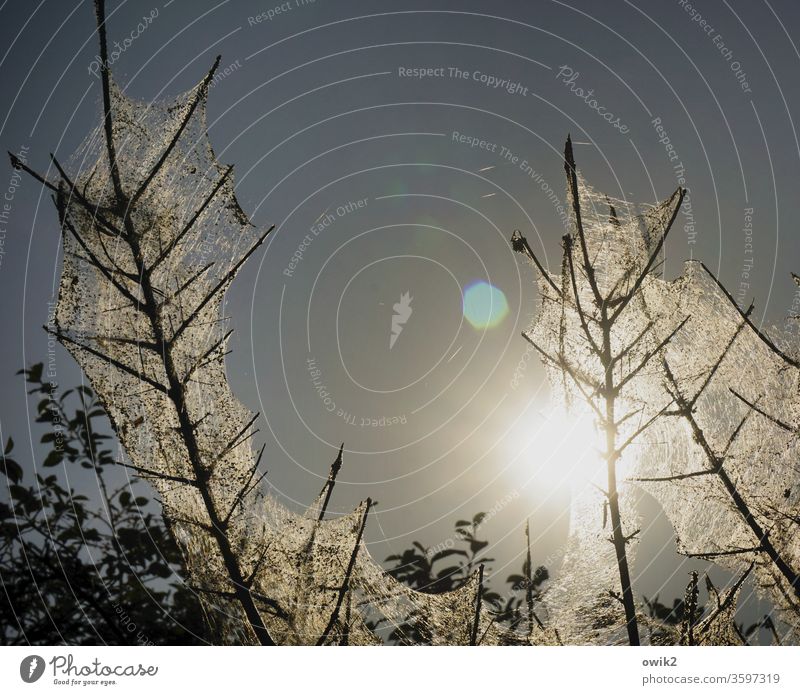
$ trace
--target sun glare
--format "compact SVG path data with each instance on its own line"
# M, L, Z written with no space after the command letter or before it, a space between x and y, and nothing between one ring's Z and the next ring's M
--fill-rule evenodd
M541 413L541 419L535 424L528 423L514 432L512 445L518 458L519 468L525 478L525 486L532 490L540 491L543 485L547 488L568 487L575 491L589 484L603 485L606 477L606 468L601 455L602 440L592 419L588 414L567 413L562 409L552 409Z
M508 313L509 309L505 294L499 289L484 281L476 281L465 288L463 298L463 313L468 322L475 328L480 329L490 328L499 324Z

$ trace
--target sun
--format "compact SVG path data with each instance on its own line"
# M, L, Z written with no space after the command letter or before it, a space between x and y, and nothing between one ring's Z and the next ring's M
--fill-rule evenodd
M606 478L606 470L601 453L601 437L593 418L589 414L567 412L560 408L555 408L546 414L542 423L535 433L532 442L533 451L537 454L536 459L544 477L553 479L579 487L588 483L598 483Z
M606 481L606 468L602 455L602 438L591 415L584 413L568 412L558 406L539 411L536 421L523 423L509 433L509 448L515 459L514 470L524 479L523 486L538 493L543 489L567 488L577 493L588 485L603 486Z

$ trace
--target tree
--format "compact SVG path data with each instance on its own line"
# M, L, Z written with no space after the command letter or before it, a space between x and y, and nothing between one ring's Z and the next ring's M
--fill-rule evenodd
M616 558L618 590L607 590L623 607L628 641L633 646L640 643L634 594L630 577L628 545L639 531L623 527L618 466L628 447L667 409L669 403L654 408L639 395L639 385L658 356L686 322L666 317L660 322L644 320L636 308L645 283L654 270L685 193L680 187L667 201L650 211L643 220L636 220L622 203L597 195L579 178L573 155L572 143L567 137L564 160L574 231L564 236L561 277L548 274L525 239L517 233L511 238L514 249L529 256L540 273L541 310L531 330L523 334L538 352L569 406L577 397L590 409L603 436L603 457L607 471L602 504L610 516L611 540ZM591 611L600 610L603 605L596 603Z
M55 384L44 381L41 362L23 371L32 395L38 396L37 422L49 425L40 440L46 451L34 484L25 484L24 468L13 458L14 442L9 438L4 450L2 472L8 481L9 503L0 503L0 578L4 590L0 604L1 644L196 644L205 642L201 605L180 577L181 558L162 521L134 477L114 489L108 486L107 471L117 463L109 446L112 437L103 433L105 415L92 390L84 385L58 393ZM95 502L71 488L65 488L54 471L62 465L94 472L101 498Z
M735 589L751 574L761 594L769 598L792 629L800 627L800 546L797 542L799 472L797 411L800 374L797 345L784 345L753 323L753 305L742 310L720 281L701 262L687 261L682 276L669 283L657 275L664 243L682 201L682 192L640 214L628 203L598 194L578 176L568 138L564 157L575 231L565 236L561 277L548 274L524 238L515 233L511 244L530 258L540 274L541 310L526 337L535 345L549 371L552 385L569 407L580 401L593 413L604 436L608 479L602 502L602 523L592 516L597 502L590 497L576 519L572 559L577 568L584 556L602 568L596 544L608 510L621 590L610 593L623 604L630 644L636 643L636 608L629 580L627 546L639 531L624 531L619 505L631 483L642 486L659 501L675 529L679 553L708 559L736 573ZM699 628L704 640L744 640L734 624L719 627L732 613L736 590L716 595L717 607ZM610 612L606 622L596 622L600 602L583 606L585 620L576 633L596 636L616 621ZM594 568L579 575L572 585L609 581Z
M91 382L136 473L153 485L162 503L165 522L181 553L190 588L201 597L216 641L252 644L310 644L375 643L361 608L365 601L392 621L402 622L410 611L425 615L437 640L473 644L482 621L481 580L476 574L466 586L436 597L402 587L371 559L362 541L371 501L367 499L349 515L323 519L333 481L303 516L292 513L263 491L261 457L252 450L256 419L232 394L223 365L229 337L222 311L225 292L242 266L273 229L257 232L236 202L230 168L220 165L210 145L205 128L205 101L218 60L198 86L169 103L139 104L123 95L109 76L104 2L96 0L103 100L103 119L94 139L99 148L78 160L89 163L70 175L54 157L55 182L12 156L12 166L25 170L53 192L63 237L64 260L54 325L48 330L70 351ZM490 624L483 641L501 642L504 635Z
M249 445L254 421L228 391L222 361L229 334L218 317L223 294L238 270L270 232L256 233L235 201L229 169L218 164L204 134L204 108L208 87L219 60L192 93L171 105L144 109L125 98L110 80L103 0L96 1L100 46L103 117L100 142L105 144L90 171L81 172L75 182L54 158L60 181L53 183L14 160L52 190L64 236L65 258L54 332L86 371L132 461L131 467L154 484L163 502L165 519L184 556L192 587L215 605L224 623L232 614L234 623L259 644L273 644L256 596L260 534L248 524L248 502L257 491L259 459L254 458ZM197 250L203 243L215 244L212 260ZM215 233L219 225L229 233Z
M660 428L659 436L671 442L672 456L666 461L653 456L643 457L643 468L648 474L637 478L661 503L676 528L682 554L708 559L739 573L751 570L759 592L774 603L781 618L796 630L800 625L800 548L797 543L800 506L796 489L800 479L796 464L798 448L796 417L800 364L792 355L793 345L782 349L752 322L753 304L742 310L719 281L703 264L693 263L681 279L680 295L674 290L649 299L654 311L690 310L695 317L685 334L661 356L661 387L671 395L675 405ZM689 497L698 501L690 518L678 500Z

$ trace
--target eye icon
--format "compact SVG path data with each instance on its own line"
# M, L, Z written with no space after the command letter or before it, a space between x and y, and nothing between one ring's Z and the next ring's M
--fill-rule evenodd
M41 656L35 655L31 655L24 658L20 665L20 675L23 681L27 683L34 683L43 675L45 668L45 661Z

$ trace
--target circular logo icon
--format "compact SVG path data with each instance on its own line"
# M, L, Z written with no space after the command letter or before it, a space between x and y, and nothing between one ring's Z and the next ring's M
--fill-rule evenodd
M45 668L45 661L41 656L35 655L31 655L24 658L20 665L20 675L23 681L27 683L34 683L43 675Z

